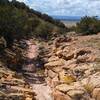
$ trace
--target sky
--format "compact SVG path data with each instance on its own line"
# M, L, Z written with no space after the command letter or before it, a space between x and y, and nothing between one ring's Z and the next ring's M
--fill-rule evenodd
M46 13L50 15L54 15L67 16L86 16L84 15L93 16L100 16L100 0L16 0L18 1L26 3L27 5L34 9L43 13Z

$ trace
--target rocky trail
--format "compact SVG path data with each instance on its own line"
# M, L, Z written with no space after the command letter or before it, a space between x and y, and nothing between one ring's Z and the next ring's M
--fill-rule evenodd
M38 62L37 60L37 56L38 56L40 51L38 49L38 45L33 45L34 43L29 42L31 41L26 41L29 46L28 47L27 51L22 49L17 45L19 44L14 44L15 49L16 51L18 50L22 51L24 55L22 55L28 58L24 61L29 61L29 59L32 59L32 63L28 62L28 64L24 63L22 68L23 72L23 73L21 72L22 74L11 71L10 70L5 68L7 66L3 65L0 61L1 66L0 64L0 85L1 83L0 88L0 100L3 100L4 97L4 100L16 100L16 96L18 100L53 100L51 96L51 89L46 83L45 78L44 71L43 67L41 70L40 65L42 66L43 65L40 60L40 58ZM14 57L16 54L16 52L13 52L13 51L9 49L5 49L5 52L6 56ZM42 53L41 57L43 57L44 53L43 54L44 50L42 46L41 49L41 53ZM11 65L10 67L11 67L15 65ZM13 64L12 61L11 64ZM38 68L35 67L38 66ZM35 63L34 61L35 59ZM16 63L15 61L14 63ZM6 71L7 69L7 73ZM10 94L7 94L8 93Z
M32 87L34 91L37 95L36 96L36 100L53 100L53 97L51 95L52 92L50 87L45 83L47 82L40 84L31 84Z
M38 67L34 66L36 67L34 72L32 72L33 66L31 66L29 70L28 68L27 70L24 74L27 82L30 83L30 84L33 89L33 90L36 94L35 98L37 99L35 100L53 100L52 96L51 95L52 91L50 87L46 82L45 80L45 76L44 71L46 70L42 69L41 68L41 62L37 62L37 64L34 65L37 65L38 64ZM33 45L29 43L29 45L31 45L29 48L28 52L27 50L27 57L29 58L33 58L33 59L37 58L38 54L40 58L41 56L41 59L43 59L45 54L46 56L48 52L48 50L44 49L44 48L43 44L41 47L41 43L39 46L39 44L31 46ZM30 63L29 65L26 67L29 67ZM40 54L42 55L39 55ZM39 66L40 64L40 67Z
M52 90L51 92L51 89L49 85L48 86L44 78L46 77L42 74L45 74L40 72L29 73L28 71L27 75L29 76L26 77L26 81L30 84L33 90L36 94L35 98L37 99L35 100L53 100L51 94Z
M22 75L16 75L19 73L14 73L8 69L3 68L3 71L1 68L0 71L1 83L0 88L0 100L2 100L1 98L11 98L7 100L15 100L16 96L19 97L18 100L100 100L100 34L96 35L88 36L80 36L74 37L62 36L58 37L51 41L47 42L40 42L34 41L36 42L35 44L33 40L27 42L28 46L29 45L27 50L25 50L26 58L25 62L22 67L23 72ZM8 91L6 94L5 90L8 90L10 94L7 95ZM9 70L6 74L5 70ZM7 53L10 50L6 50ZM9 89L13 89L10 92Z
M42 85L38 84L34 84L33 86L33 90L36 91L37 96L36 97L37 100L53 100L51 96L50 97L51 91L51 90L49 86L45 86L45 84L40 84Z

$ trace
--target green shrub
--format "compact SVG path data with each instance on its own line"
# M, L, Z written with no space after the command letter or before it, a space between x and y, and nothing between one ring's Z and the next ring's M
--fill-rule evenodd
M79 23L77 23L76 28L75 30L82 35L98 34L96 33L100 32L100 21L95 17L90 17L86 16L82 18L81 19Z
M52 30L53 32L54 27L57 27L57 30L61 29L60 28L65 31L66 29L62 23L60 22L56 22L56 20L55 20L49 16L45 14L42 14L29 8L28 6L21 2L19 2L15 0L13 0L10 2L7 0L0 0L0 35L4 37L5 38L7 42L7 46L11 46L14 40L15 39L19 40L23 38L29 38L33 36L41 38L48 39L51 35Z
M42 21L37 27L35 30L35 32L33 33L36 37L40 37L44 39L46 39L51 38L49 37L53 34L51 34L53 29L53 25L47 22Z

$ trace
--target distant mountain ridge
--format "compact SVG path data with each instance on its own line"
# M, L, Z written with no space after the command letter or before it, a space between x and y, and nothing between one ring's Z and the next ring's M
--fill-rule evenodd
M58 20L69 21L80 21L83 16L63 16L57 15L59 16L55 15L52 15L53 18ZM98 17L96 18L100 19L100 17L96 16L94 17Z
M62 20L64 20L67 21L65 20L70 21L80 21L81 17L82 16L51 16L55 19Z

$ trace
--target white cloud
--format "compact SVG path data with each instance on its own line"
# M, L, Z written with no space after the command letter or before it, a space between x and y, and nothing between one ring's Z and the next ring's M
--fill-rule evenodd
M94 15L92 16L98 15L99 17L100 13L99 14L100 10L100 1L98 0L18 0L18 1L24 2L28 5L34 9L38 10L42 12L47 13L51 15L64 15L73 16L71 15L75 16L78 15L76 16L87 15Z

